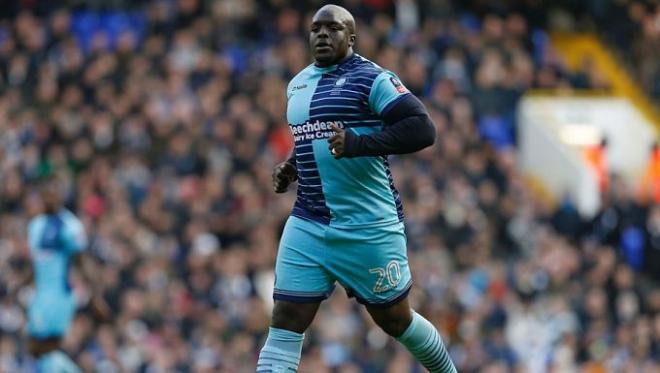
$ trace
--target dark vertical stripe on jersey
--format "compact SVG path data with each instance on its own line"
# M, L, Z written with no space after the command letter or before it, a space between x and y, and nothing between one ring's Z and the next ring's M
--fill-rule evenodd
M43 249L55 251L64 251L64 246L63 248L64 243L62 237L63 221L57 214L47 215L41 238L40 245Z
M388 178L390 190L391 190L396 205L397 213L398 217L401 222L404 218L403 208L399 193L394 184L392 173L391 174L389 163L386 157L383 157L383 162L386 174Z
M327 207L322 188L318 165L315 158L312 141L305 139L296 141L295 147L298 175L299 175L296 201L293 208L292 214L301 217L309 219L325 224L330 224L330 212ZM311 113L314 103L310 102L308 117L311 119ZM318 81L317 85L311 101L313 101L321 81Z

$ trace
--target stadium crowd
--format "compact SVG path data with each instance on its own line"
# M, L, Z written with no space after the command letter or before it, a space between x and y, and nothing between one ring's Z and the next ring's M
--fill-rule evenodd
M279 235L296 194L275 195L271 188L271 167L286 158L292 144L285 116L287 81L310 62L306 49L307 23L321 1L251 0L141 2L131 10L111 11L115 16L142 15L144 21L126 29L80 28L92 13L53 9L38 14L19 8L16 15L0 20L0 372L30 371L34 365L24 346L24 308L30 297L30 286L20 287L29 263L25 229L27 219L40 208L33 184L45 175L57 175L66 183L67 205L82 218L90 238L89 250L103 263L97 279L114 314L110 322L99 324L82 307L65 342L65 349L86 372L252 372L269 323L274 262ZM413 306L441 329L459 372L651 372L660 369L660 287L660 211L660 207L639 203L626 185L614 177L602 211L591 221L582 220L569 200L556 207L535 196L516 169L514 111L518 99L528 88L607 88L607 84L595 70L569 73L549 47L544 30L536 28L533 8L500 13L461 5L459 1L349 0L342 2L358 18L358 53L397 73L409 89L424 100L437 127L436 145L414 155L392 157L393 171L405 208L411 266L415 282L411 297ZM339 288L323 305L306 338L301 372L419 372L410 355L376 327L362 308ZM89 286L73 275L73 286L84 301Z
M598 33L601 38L606 41L644 90L657 102L660 97L660 35L660 3L655 0L592 0L576 2L559 0L555 9L561 9L555 15L561 14L556 18L562 18L563 26L576 31L592 31Z
M613 4L610 11L604 14L603 23L612 25L606 36L613 42L617 50L628 63L637 79L645 90L657 101L660 97L660 56L659 52L660 40L660 4L656 1L635 1L625 2L619 1ZM630 45L632 48L623 48L624 45Z

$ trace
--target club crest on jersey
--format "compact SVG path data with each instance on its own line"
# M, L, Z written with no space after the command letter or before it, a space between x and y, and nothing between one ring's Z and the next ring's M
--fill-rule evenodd
M397 79L394 77L390 77L390 81L398 92L400 93L404 93L408 92L407 88Z
M340 78L336 80L334 85L332 89L330 90L329 95L333 96L340 95L342 90L342 88L346 83L348 78L344 77L340 77Z

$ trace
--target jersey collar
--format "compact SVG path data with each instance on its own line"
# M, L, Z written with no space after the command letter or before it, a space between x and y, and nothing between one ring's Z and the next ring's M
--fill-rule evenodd
M341 63L324 67L320 67L315 64L312 64L313 68L317 71L322 72L326 72L333 71L344 66L358 58L359 56L357 53L353 52L353 54L348 58L341 62Z

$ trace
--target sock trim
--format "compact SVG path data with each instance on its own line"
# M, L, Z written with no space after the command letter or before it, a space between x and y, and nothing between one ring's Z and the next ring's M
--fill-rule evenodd
M301 342L304 338L304 333L300 333L293 331L285 329L270 326L269 331L268 338L275 341L286 342Z
M402 343L407 340L413 335L415 331L417 326L416 323L420 321L419 320L415 320L420 317L415 311L411 309L412 316L411 321L407 329L398 337L396 337L397 340ZM427 341L424 342L427 343Z

